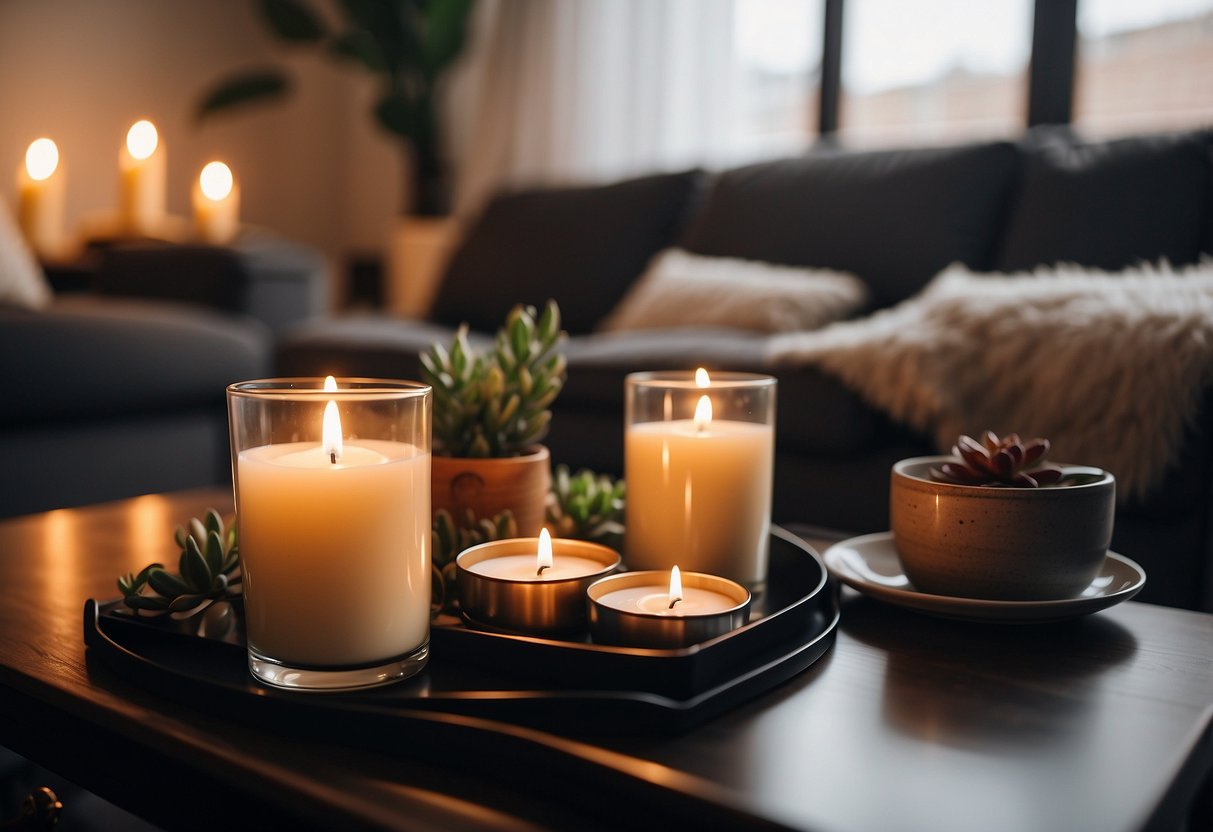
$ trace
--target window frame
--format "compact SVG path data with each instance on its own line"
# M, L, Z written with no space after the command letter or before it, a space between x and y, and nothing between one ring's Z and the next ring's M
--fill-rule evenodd
M1044 124L1068 124L1072 123L1077 39L1077 0L1035 0L1033 7L1033 22L1028 74L1027 111L1024 115L1025 128ZM840 129L839 116L843 92L841 77L845 0L825 0L822 57L818 94L818 137L827 139L834 138Z

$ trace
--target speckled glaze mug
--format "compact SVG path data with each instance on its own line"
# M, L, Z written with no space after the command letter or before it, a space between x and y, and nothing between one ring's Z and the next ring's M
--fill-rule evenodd
M950 460L949 456L909 458L894 464L891 475L890 514L895 547L906 575L917 590L932 594L995 600L1050 600L1076 597L1094 581L1105 559L1112 535L1115 501L1115 477L1099 468L1058 464L1065 472L1086 474L1095 479L1074 485L1034 488L962 485L933 481L928 471Z

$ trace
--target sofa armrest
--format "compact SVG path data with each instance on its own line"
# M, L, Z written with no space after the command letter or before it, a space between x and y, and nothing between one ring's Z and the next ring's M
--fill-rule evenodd
M194 303L225 311L246 314L262 321L275 331L302 320L326 313L328 306L329 284L328 269L322 257L307 247L266 236L248 235L229 246L181 245L153 242L126 243L106 247L100 254L93 289L102 295L149 298Z

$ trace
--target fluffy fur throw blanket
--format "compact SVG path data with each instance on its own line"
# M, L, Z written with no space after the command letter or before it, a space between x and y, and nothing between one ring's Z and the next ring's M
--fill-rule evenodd
M866 318L839 323L816 331L777 336L771 345L772 357L782 363L815 365L836 375L868 401L896 419L934 436L940 452L948 452L959 434L990 430L1048 437L1053 443L1052 460L1101 466L1116 475L1120 500L1142 496L1159 483L1168 467L1176 461L1185 428L1195 416L1203 390L1213 382L1213 260L1178 271L1164 264L1111 274L1066 267L1016 275L980 276L954 265L936 277L919 296Z

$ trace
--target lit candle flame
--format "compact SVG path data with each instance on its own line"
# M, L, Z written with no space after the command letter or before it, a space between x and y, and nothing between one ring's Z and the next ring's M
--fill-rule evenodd
M683 600L683 592L680 572L679 568L676 564L671 571L669 589L669 604L668 609L673 609L676 603Z
M326 392L336 392L338 389L336 381L334 376L330 375L325 378L323 389Z
M56 171L59 161L59 151L54 141L48 138L39 138L30 144L25 157L26 170L32 180L41 181L49 178Z
M698 433L702 432L710 426L713 416L711 399L706 395L702 395L699 400L694 413L694 425Z
M207 199L216 202L224 200L231 194L234 183L234 177L229 167L222 162L214 161L204 166L199 177L200 190Z
M324 454L328 455L332 464L336 464L341 458L343 454L342 428L336 401L329 401L324 411L322 427L322 449Z
M553 552L550 534L546 528L542 528L538 540L537 569L536 575L542 575L543 571L553 566Z
M154 154L158 145L158 134L156 128L149 120L139 120L129 129L126 139L127 150L132 157L138 160L145 160Z
M710 380L709 375L705 368L701 368L696 369L695 378L696 386L699 388L708 388L710 385Z

